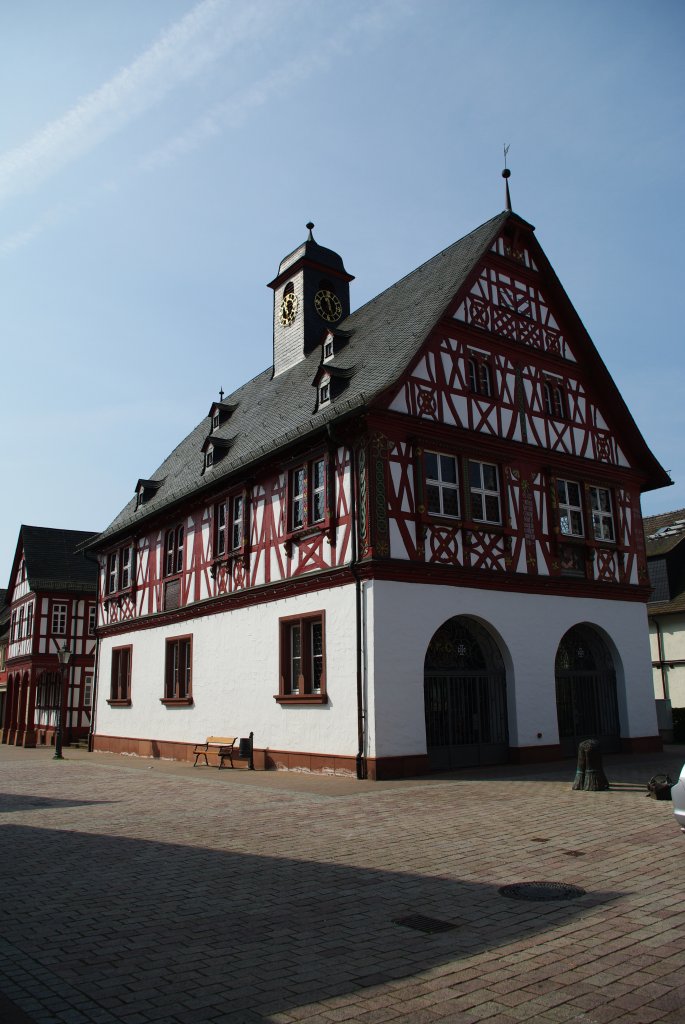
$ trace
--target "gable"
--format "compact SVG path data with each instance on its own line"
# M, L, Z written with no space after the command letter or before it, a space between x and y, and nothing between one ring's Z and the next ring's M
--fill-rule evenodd
M446 308L445 313L402 376L399 386L387 395L386 408L422 419L622 468L639 468L643 453L654 463L615 385L531 232L527 239L520 230L514 247L509 225L505 225Z
M538 268L527 249L516 250L516 258L508 257L501 261L497 258L500 250L510 251L506 236L500 236L490 248L495 257L484 261L477 276L453 313L454 319L477 330L484 330L500 338L558 356L574 363L576 359L566 333L560 326L560 319L553 307L553 303L540 279Z
M24 597L30 590L23 542L20 535L12 567L9 589L7 595L8 604Z

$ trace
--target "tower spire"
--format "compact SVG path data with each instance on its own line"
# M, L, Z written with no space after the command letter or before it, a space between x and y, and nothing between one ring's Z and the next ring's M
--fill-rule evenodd
M512 212L511 200L508 180L511 175L511 171L506 167L507 156L510 146L507 144L504 145L504 168L502 172L502 176L505 180L505 191L506 209L508 212Z

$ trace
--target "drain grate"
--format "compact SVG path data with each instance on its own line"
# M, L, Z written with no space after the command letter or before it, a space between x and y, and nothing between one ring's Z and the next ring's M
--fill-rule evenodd
M449 931L455 929L458 925L419 914L411 915L399 919L395 919L392 923L430 934Z
M550 901L575 899L586 894L585 890L575 885L558 882L536 881L512 884L502 887L498 890L500 894L508 898L535 901Z

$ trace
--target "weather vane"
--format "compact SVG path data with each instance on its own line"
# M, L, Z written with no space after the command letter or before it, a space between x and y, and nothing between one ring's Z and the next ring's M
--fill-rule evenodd
M505 180L506 200L506 208L508 212L512 212L511 200L508 180L511 175L511 171L507 167L507 155L511 145L505 144L504 147L504 168L502 172L502 176Z

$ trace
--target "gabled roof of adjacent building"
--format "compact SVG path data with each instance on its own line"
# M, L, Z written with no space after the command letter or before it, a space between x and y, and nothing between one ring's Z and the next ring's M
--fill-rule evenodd
M654 587L648 609L650 615L665 615L685 612L685 546L680 546L685 544L685 508L653 516L644 517L643 522L647 555L650 567L650 574Z
M647 556L652 557L661 556L666 554L685 540L685 508L669 512L643 518L643 523L645 536Z
M9 630L10 618L10 609L8 601L8 593L7 589L0 589L0 640L4 639Z
M25 560L26 573L31 591L77 591L96 592L98 567L92 559L87 558L81 549L99 535L91 531L81 531L21 525L12 571L8 599L10 600L22 552Z
M316 408L316 392L313 386L321 360L320 346L275 378L271 367L224 399L235 410L215 434L231 441L230 449L216 465L205 469L202 451L209 432L208 421L205 417L150 477L161 484L156 492L141 505L134 496L91 547L101 546L192 495L215 490L220 481L229 480L250 465L277 455L295 442L353 414L390 389L401 376L508 221L532 232L533 226L507 210L495 216L417 268L350 315L334 329L350 338L326 366L349 374L335 401ZM622 430L651 487L662 486L671 481L647 447L620 394L539 246L535 250L565 312L582 335L585 351L591 352L598 378L610 393L610 404L620 418ZM296 250L284 263L300 251Z

